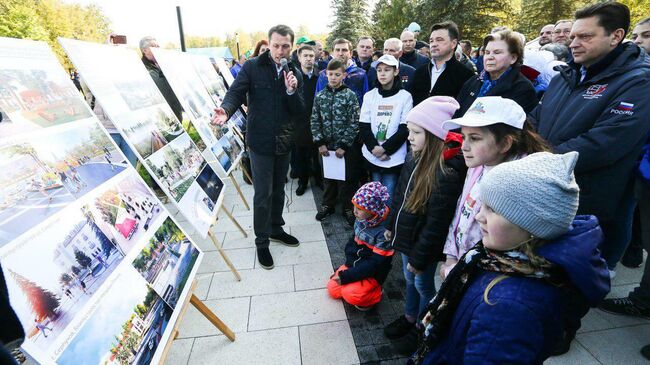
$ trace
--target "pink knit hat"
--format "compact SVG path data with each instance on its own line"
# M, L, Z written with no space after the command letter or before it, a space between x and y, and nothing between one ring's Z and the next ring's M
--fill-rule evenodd
M407 116L407 121L417 125L433 134L444 141L447 135L448 131L442 128L442 123L453 118L455 111L461 107L454 98L446 96L433 96L423 101L412 109Z

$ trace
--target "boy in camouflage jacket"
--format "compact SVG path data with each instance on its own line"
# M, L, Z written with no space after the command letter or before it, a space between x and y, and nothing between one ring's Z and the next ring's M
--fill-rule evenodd
M346 181L324 179L324 186L323 205L315 218L319 221L334 213L337 196L341 196L344 212L349 223L354 221L354 217L351 200L356 190L356 181L353 177L352 164L353 142L358 135L359 111L359 104L355 93L342 84L345 76L345 66L338 60L334 59L329 63L327 68L328 86L317 94L314 103L311 119L311 128L313 139L319 149L320 156L328 156L333 150L337 158L345 158L345 170Z

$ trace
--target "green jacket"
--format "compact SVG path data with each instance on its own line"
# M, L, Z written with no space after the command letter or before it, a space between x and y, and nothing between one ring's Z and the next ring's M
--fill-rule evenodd
M315 98L311 118L311 129L314 142L317 146L326 145L329 150L335 150L339 148L348 150L357 136L359 128L359 104L355 93L344 85L337 89L333 89L328 86L317 94Z

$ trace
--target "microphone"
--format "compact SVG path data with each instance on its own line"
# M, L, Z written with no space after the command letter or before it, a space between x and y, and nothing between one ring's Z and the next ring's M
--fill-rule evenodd
M285 75L289 73L290 71L287 60L284 58L283 57L280 61L280 63L284 72L285 72Z

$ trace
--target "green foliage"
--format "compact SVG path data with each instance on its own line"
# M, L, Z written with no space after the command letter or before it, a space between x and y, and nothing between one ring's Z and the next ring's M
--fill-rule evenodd
M92 262L92 260L83 252L79 250L75 250L74 255L75 253L75 259L80 266L82 267L89 268Z
M458 26L460 31L461 39L468 39L475 43L479 43L485 35L487 35L493 27L499 25L513 27L512 21L517 13L517 4L511 0L493 0L489 1L471 0L466 1L460 0L451 1L443 0L422 0L416 8L417 21L421 26L423 30L421 37L426 40L429 35L428 31L433 24L443 21L450 20L454 21Z
M529 39L533 39L537 37L540 30L545 24L554 24L557 20L564 19L572 19L576 9L585 5L584 1L554 0L523 0L521 13L518 18L517 26L517 30L524 34Z
M371 27L367 10L367 4L365 0L332 0L331 6L334 11L334 20L330 25L331 31L327 39L328 46L331 46L334 40L338 38L344 38L349 40L355 45L358 39L362 36L370 35Z
M82 6L77 4L68 4L60 0L0 0L0 36L38 40L46 41L53 49L56 55L66 68L72 67L57 41L57 37L63 37L96 42L105 42L110 32L110 22L97 5Z
M383 46L380 42L390 38L399 38L402 31L412 22L415 17L415 10L416 4L415 0L379 0L375 5L372 16L372 36L377 42L374 47L381 50Z

